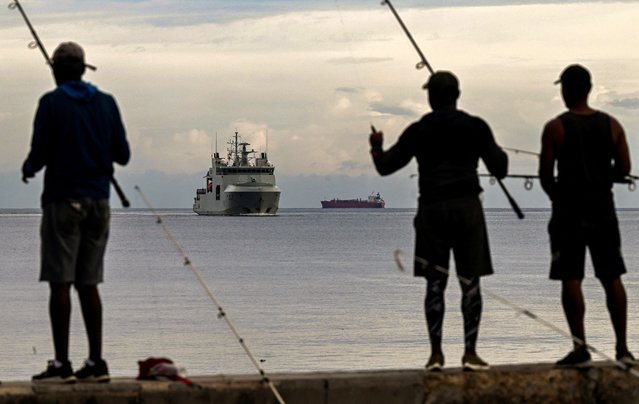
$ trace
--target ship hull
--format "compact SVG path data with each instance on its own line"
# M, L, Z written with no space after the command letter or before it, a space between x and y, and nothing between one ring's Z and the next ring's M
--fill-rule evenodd
M214 192L208 193L200 196L200 199L195 202L193 209L196 214L209 216L218 215L258 215L271 216L276 214L278 210L280 195L280 191L278 187L270 184L254 185L249 185L236 184L227 186L219 200L216 200Z
M322 208L346 208L350 209L357 208L369 209L376 208L384 208L385 205L383 201L379 202L373 202L357 200L333 200L329 201L321 201Z

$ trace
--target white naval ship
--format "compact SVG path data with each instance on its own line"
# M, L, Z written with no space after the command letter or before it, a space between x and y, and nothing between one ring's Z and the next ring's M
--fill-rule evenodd
M255 150L247 150L248 143L242 142L236 131L235 136L229 142L227 159L220 158L219 153L215 152L212 158L212 165L205 176L206 187L197 189L193 207L194 212L200 215L275 215L279 207L280 190L276 185L274 173L275 166L269 162L266 153L261 153L255 158ZM253 153L253 157L248 156Z

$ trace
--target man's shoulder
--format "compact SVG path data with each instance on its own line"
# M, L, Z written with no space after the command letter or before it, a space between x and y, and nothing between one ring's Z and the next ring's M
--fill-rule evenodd
M456 110L436 111L430 112L422 117L420 121L416 122L415 125L429 125L435 122L446 122L450 125L460 125L470 127L481 130L490 130L488 123L483 118L469 113L463 110L455 109Z
M464 110L458 109L456 110L455 111L455 116L460 119L466 119L470 121L475 124L487 125L487 121L483 118L477 115L475 115Z
M564 114L562 114L549 120L544 126L542 134L542 139L551 140L549 139L560 140L563 136L563 125L562 121Z
M468 121L474 128L478 130L491 132L490 127L488 123L485 119L481 117L467 112L462 110L458 110L460 118Z
M113 95L98 88L96 88L94 93L91 97L91 102L98 105L101 105L109 109L117 109L117 103L115 98Z
M457 109L450 109L448 110L438 110L432 111L422 116L419 122L427 122L431 120L440 120L451 119L466 118L471 119L476 118L465 111Z
M111 99L115 99L115 97L110 93L98 87L95 87L95 96L99 96L99 97Z
M56 97L57 95L61 93L61 90L57 87L55 88L50 90L41 95L40 99L42 100L49 99Z

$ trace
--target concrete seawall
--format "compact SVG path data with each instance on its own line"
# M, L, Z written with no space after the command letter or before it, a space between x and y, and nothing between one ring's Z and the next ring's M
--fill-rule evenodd
M639 403L639 378L608 363L601 362L589 369L553 369L551 364L496 366L486 372L463 372L459 369L448 369L440 373L428 373L420 369L401 370L303 373L297 374L271 374L271 379L288 404L301 404L455 403ZM265 404L278 403L271 391L261 383L258 376L243 375L239 376L212 376L191 377L198 387L189 387L181 383L148 381L141 382L128 378L116 378L107 384L35 385L28 382L5 382L0 385L0 404L53 403L75 404L86 403L124 404L137 403L167 404L172 403Z

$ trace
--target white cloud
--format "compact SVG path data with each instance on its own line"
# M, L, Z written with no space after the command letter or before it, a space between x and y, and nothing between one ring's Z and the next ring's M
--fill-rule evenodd
M74 39L85 47L88 60L99 68L85 78L115 95L121 108L134 154L129 171L139 173L149 170L188 174L206 169L217 132L220 150L236 129L257 149L266 149L267 132L269 155L281 175L349 175L374 174L369 159L367 137L371 123L385 132L388 144L394 141L404 127L427 110L426 95L421 89L428 72L413 69L418 57L387 7L341 7L324 3L309 5L312 9L271 13L249 15L237 10L233 18L213 18L200 3L189 2L182 11L164 2L119 3L104 11L94 1L75 12L57 12L54 3L37 2L29 5L30 16L50 52L59 41ZM398 10L431 64L436 68L453 70L460 78L462 89L460 107L487 119L501 145L537 150L542 124L564 108L552 82L567 64L580 61L591 69L597 88L592 97L593 105L616 114L630 135L639 131L639 122L632 107L639 91L639 59L633 56L639 44L634 31L639 11L633 3L596 3L440 8L418 9L419 2ZM27 152L32 117L38 97L53 84L39 52L26 49L30 34L15 12L0 13L0 51L4 55L0 70L0 126L5 137L0 154L0 173L18 169ZM514 167L529 170L529 162L513 156ZM71 10L74 2L64 2L58 7ZM148 6L157 6L151 15Z

